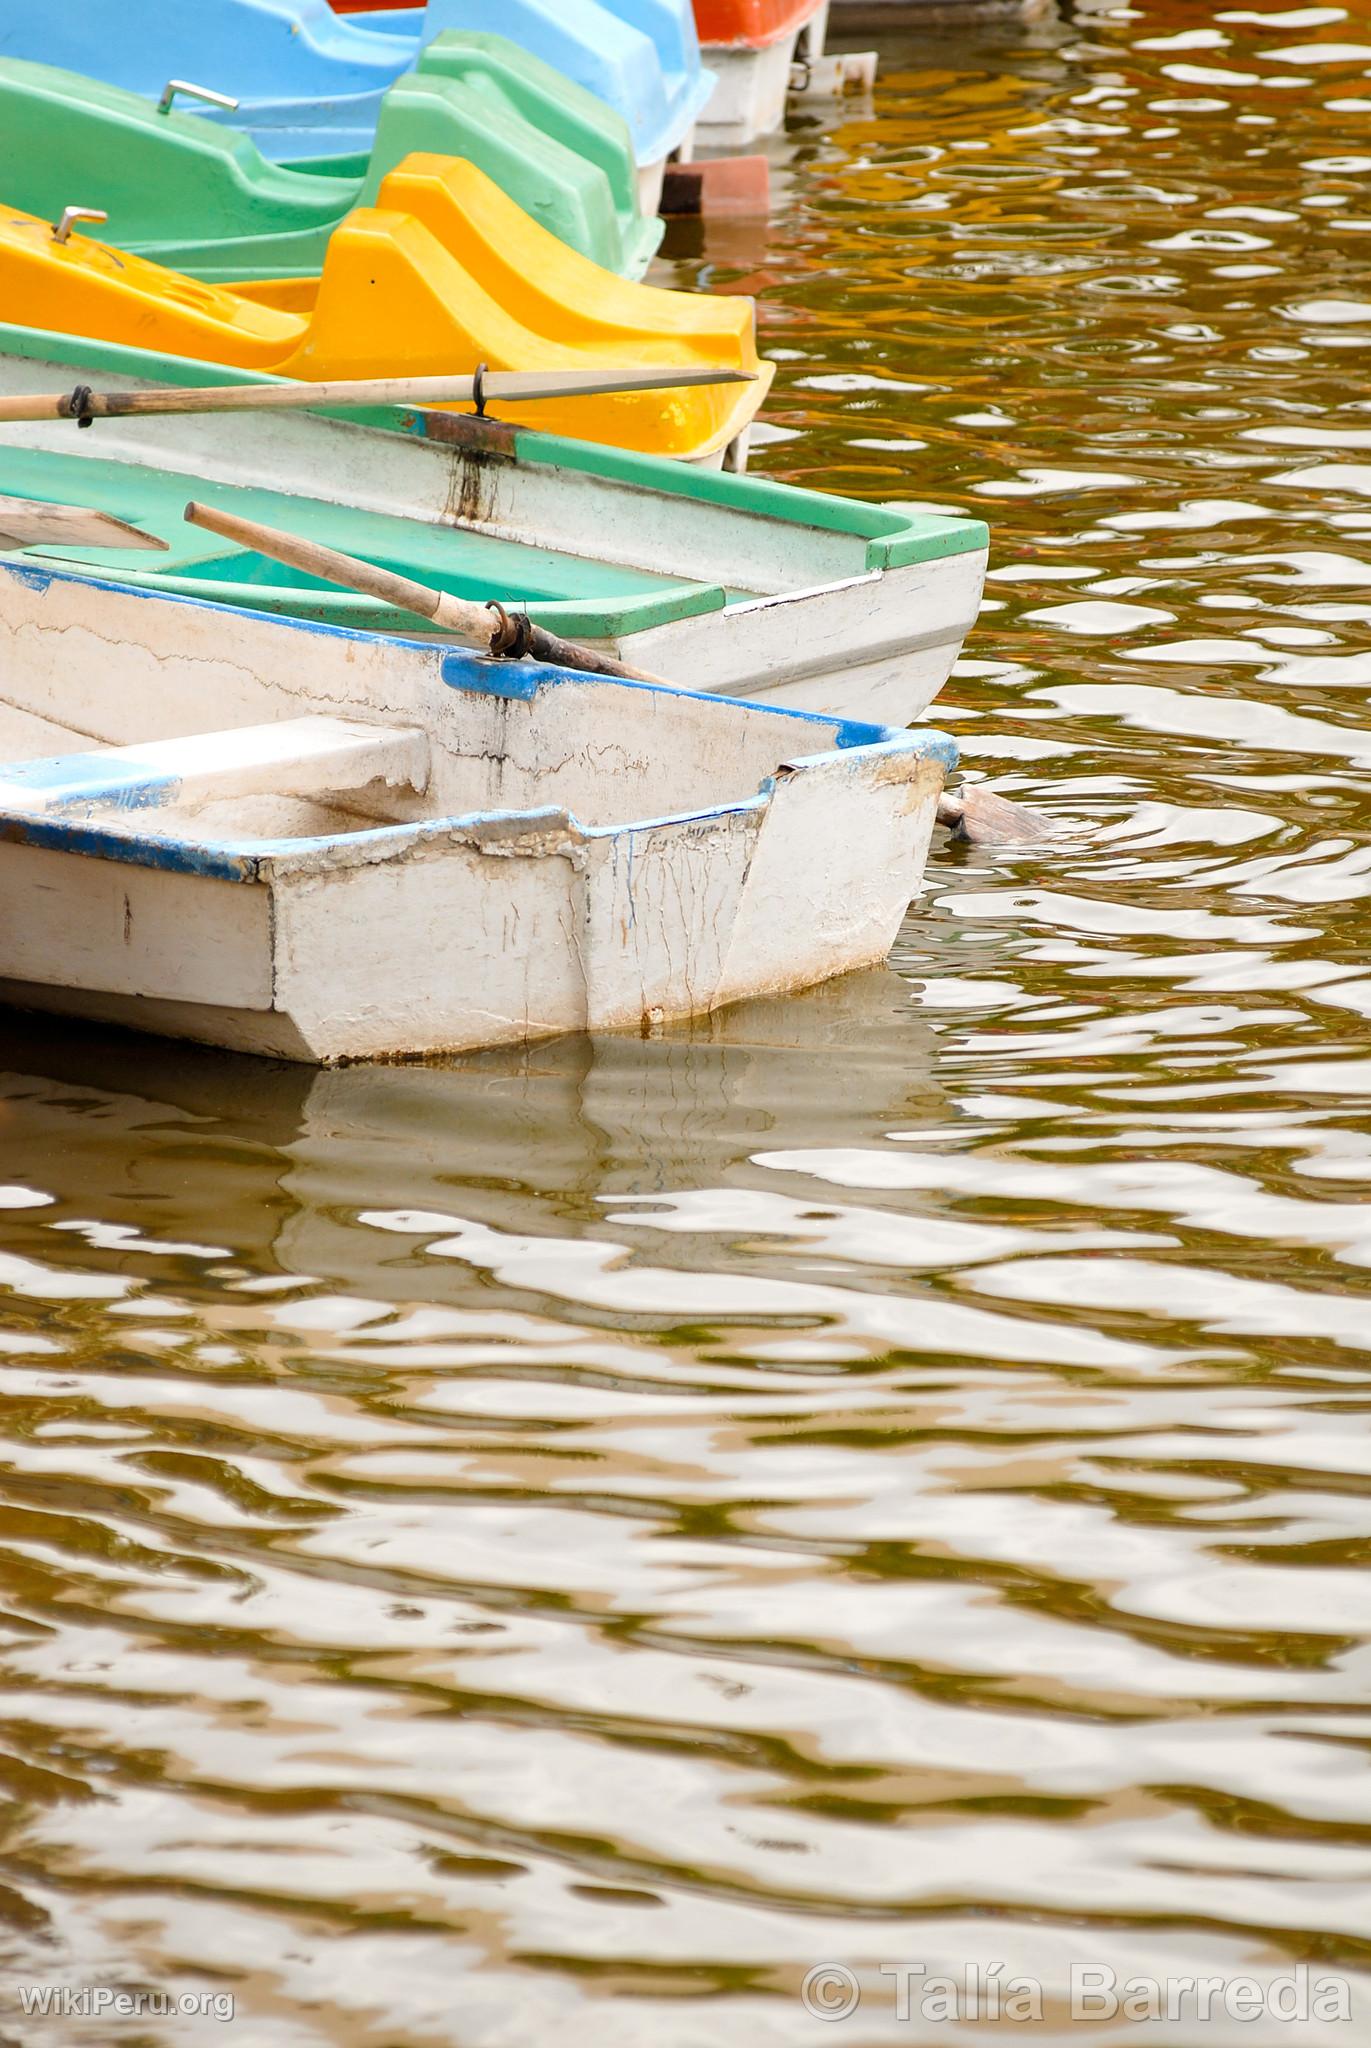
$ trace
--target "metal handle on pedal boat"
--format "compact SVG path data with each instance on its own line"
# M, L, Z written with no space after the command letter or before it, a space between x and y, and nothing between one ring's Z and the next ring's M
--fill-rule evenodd
M157 105L158 114L166 114L171 111L175 99L179 95L228 111L236 111L240 103L238 99L181 79L170 79L164 88Z
M53 231L53 242L64 246L69 240L72 228L78 222L104 223L109 218L106 211L99 209L73 205L65 207Z

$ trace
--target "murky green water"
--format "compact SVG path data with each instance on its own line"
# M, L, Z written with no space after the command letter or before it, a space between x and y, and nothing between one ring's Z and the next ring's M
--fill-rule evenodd
M756 287L783 374L757 467L812 483L987 514L996 529L991 605L940 710L974 772L1093 831L1005 861L944 847L888 972L716 1022L693 1039L567 1044L430 1071L297 1072L7 1021L0 1044L3 1666L0 2040L285 2048L778 2048L948 2039L948 2022L898 2020L899 1969L1003 1965L1042 1981L1042 2019L988 2021L979 2039L1237 2043L1364 2041L1371 2026L1371 1164L1368 936L1371 770L1370 9L1232 9L1142 0L1129 13L887 46L876 108L798 124L775 156L784 207L771 232L678 251L680 276ZM1298 1964L1347 1981L1355 2017L1068 2024L1070 1970L1282 1979ZM23 2018L20 1984L232 1993L237 2020ZM853 1971L864 2002L845 2022L806 2016L801 1980L825 1961Z

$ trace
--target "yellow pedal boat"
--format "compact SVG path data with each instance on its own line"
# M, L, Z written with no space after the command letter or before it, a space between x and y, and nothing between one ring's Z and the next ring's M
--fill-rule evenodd
M754 371L752 384L548 401L500 408L500 416L542 431L690 461L717 463L746 445L747 431L769 388L773 366L758 360L752 300L658 289L624 280L574 251L530 218L481 171L464 159L415 154L405 159L381 184L377 207L356 209L333 231L320 276L215 287L73 232L60 241L52 223L8 210L0 212L0 302L14 323L309 381L468 373L482 363L493 369L724 367Z

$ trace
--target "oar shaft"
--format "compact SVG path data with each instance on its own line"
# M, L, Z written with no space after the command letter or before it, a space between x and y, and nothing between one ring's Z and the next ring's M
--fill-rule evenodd
M618 661L578 642L564 639L531 622L527 651L533 659L553 665L601 674L619 679L643 682L665 687L675 687L666 678Z
M193 501L184 510L187 521L303 573L348 588L398 610L423 617L451 636L485 652L501 651L502 628L511 622L503 608L463 600L321 544ZM636 669L577 642L564 640L529 622L522 651L542 661L624 679L658 683L663 679Z
M97 392L81 385L70 392L0 397L0 424L53 419L96 419L145 415L243 412L323 407L354 408L476 403L477 379L468 375L194 387L162 386L138 390ZM750 371L707 367L694 369L612 369L535 372L483 372L479 397L485 402L505 404L720 385L755 381Z
M69 394L43 394L9 397L0 402L0 418L5 422L23 422L73 416L65 408Z
M396 609L427 618L474 645L489 644L492 620L483 607L461 601L435 589L300 536L271 528L228 512L191 501L184 512L186 520L303 573L342 585Z

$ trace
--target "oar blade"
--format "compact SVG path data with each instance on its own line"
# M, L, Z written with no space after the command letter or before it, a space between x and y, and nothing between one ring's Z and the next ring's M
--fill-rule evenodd
M115 516L96 509L0 495L0 544L11 548L46 545L166 551L168 543Z
M661 366L650 368L601 368L535 372L487 372L483 381L483 396L488 403L511 403L571 397L624 394L740 384L756 381L756 373L746 370L708 366L694 368Z
M1052 822L1042 814L1001 797L977 784L963 784L957 793L946 793L938 805L938 821L952 831L954 837L978 845L1007 845L1041 843L1057 836Z

